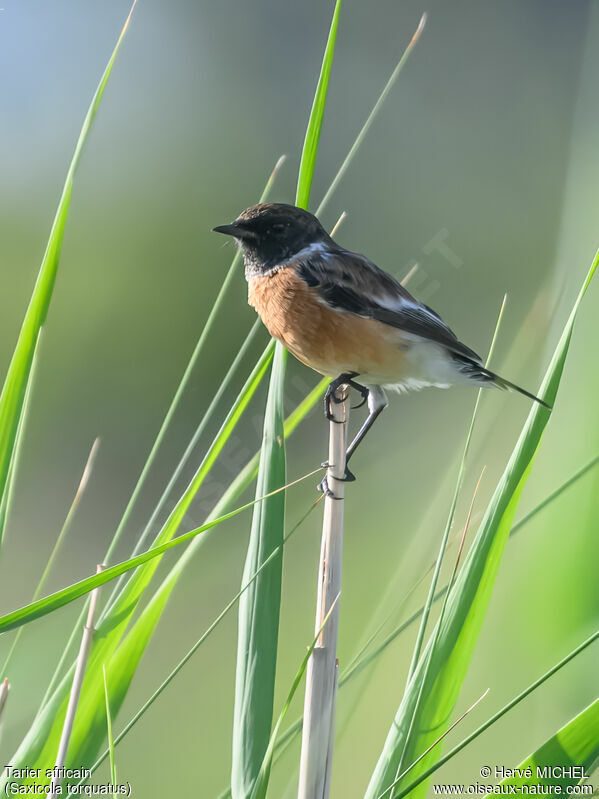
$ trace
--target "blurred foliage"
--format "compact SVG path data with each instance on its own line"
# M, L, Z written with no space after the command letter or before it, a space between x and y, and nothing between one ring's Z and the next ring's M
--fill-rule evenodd
M27 602L50 553L93 438L102 435L102 449L64 559L50 581L54 590L92 572L110 540L233 253L209 229L253 202L279 153L290 154L273 199L291 201L303 132L330 10L328 3L224 0L220 3L143 0L113 81L81 164L52 308L45 331L0 575L0 606L8 610ZM338 239L398 275L420 262L410 290L434 306L469 344L484 353L504 291L509 297L496 369L534 391L595 248L598 110L596 93L599 10L596 4L469 0L368 4L346 0L313 194L315 207L424 10L430 12L427 31L363 149L333 197L323 220L328 225L349 211ZM5 2L0 31L0 65L12 80L2 88L4 160L0 161L2 312L0 316L0 366L7 369L84 109L128 5ZM399 600L434 559L474 398L465 388L396 398L360 454L359 479L348 491L340 656L343 665L371 632L371 618L397 621ZM507 546L493 598L456 713L493 685L473 724L490 714L597 626L596 525L599 474L591 472ZM226 783L230 760L236 626L229 618L117 751L119 773L143 797L163 796L175 782L182 795L197 793L200 764L203 796L216 795ZM250 523L243 517L225 535L212 538L179 585L123 709L123 719L136 709L239 587ZM557 407L521 504L523 513L599 451L596 285L581 310ZM446 766L443 781L474 780L482 761L516 765L593 699L596 656L590 651ZM353 797L365 789L399 698L413 640L408 635L391 646L382 659L341 696L333 793ZM124 558L252 321L241 272L119 553ZM67 609L27 628L14 665L1 745L7 758L22 736L57 660L76 611ZM297 643L311 640L319 521L315 513L285 554L277 708L282 706L297 665ZM491 391L485 396L463 496L468 496L483 464L487 466L479 506L486 504L524 421L528 404L518 397ZM185 518L189 528L200 523L237 468L260 446L262 393ZM318 409L288 448L290 477L309 471L325 456L325 425ZM318 378L289 360L286 407L293 407ZM272 772L273 795L283 795L298 755L293 747ZM306 483L288 494L289 520L300 517L316 494ZM216 418L181 484L187 483L221 421ZM401 613L422 605L425 587L414 592ZM177 735L155 735L177 717ZM267 341L265 333L247 359L252 363ZM0 661L11 644L6 635L0 641ZM148 773L148 761L165 765ZM376 502L377 525L368 519Z

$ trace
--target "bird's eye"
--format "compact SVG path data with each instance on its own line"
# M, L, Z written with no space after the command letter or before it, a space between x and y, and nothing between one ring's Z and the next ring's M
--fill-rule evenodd
M276 223L271 226L271 232L275 234L279 234L283 232L285 228L286 227L284 223Z

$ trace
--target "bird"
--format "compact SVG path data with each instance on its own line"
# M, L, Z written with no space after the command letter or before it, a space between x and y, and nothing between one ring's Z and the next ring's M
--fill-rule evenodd
M418 300L399 282L365 256L342 247L328 234L316 216L296 206L282 203L263 203L246 208L232 223L214 227L213 231L233 237L242 252L248 289L248 300L272 336L279 340L298 360L331 380L324 399L326 418L332 419L332 403L341 401L337 390L346 384L358 391L368 407L368 416L347 448L344 479L350 481L356 478L346 465L388 403L386 390L409 391L431 386L445 388L459 383L513 390L550 409L544 400L486 368L480 356L460 341L453 331L433 309ZM324 493L332 496L325 479L319 486Z

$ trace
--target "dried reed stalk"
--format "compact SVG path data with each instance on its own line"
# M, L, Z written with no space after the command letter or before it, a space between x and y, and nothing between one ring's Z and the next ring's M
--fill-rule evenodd
M321 633L308 665L304 709L298 799L328 799L333 750L335 707L338 668L337 647L339 608L338 603ZM330 422L327 480L333 496L325 496L321 551L319 563L315 633L320 629L327 614L341 591L344 508L344 482L339 481L345 474L345 456L349 407L349 388L343 385L338 391L339 398L344 397L341 403L331 403L331 410L335 421Z

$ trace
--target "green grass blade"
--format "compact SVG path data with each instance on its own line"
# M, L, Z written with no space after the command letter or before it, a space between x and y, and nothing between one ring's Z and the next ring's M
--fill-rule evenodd
M110 702L105 664L103 664L102 668L104 687L106 713L107 735L109 749L110 767L111 782L115 786L117 782L116 768L114 750L115 749L112 728L112 722L110 706Z
M122 623L120 620L113 629L110 629L112 639L116 638L117 634L117 632L120 633L120 629L118 628L122 628ZM126 606L126 615L125 613L126 618L130 618L130 613L134 609L134 605L129 604L127 605ZM82 714L83 716L87 717L87 720L90 721L93 714L89 712L86 709L86 712ZM180 561L178 565L182 568L183 564L188 561L187 560L186 558L180 558ZM53 700L55 696L60 694L60 685L59 687L52 698ZM104 620L108 623L108 626L110 626L110 617L108 617ZM168 541L164 543L166 543L175 545L177 543L173 541ZM116 605L113 609L114 610L118 610L120 606ZM189 547L188 550L192 550L195 548L193 547ZM118 619L118 617L116 613L114 613L110 615L117 616ZM97 662L98 654L100 653L96 653L96 660ZM236 485L240 486L242 482L240 482ZM94 696L93 700L95 703L95 693ZM60 710L57 715L59 716L60 714ZM103 650L105 654L106 653L105 649ZM316 397L315 396L314 401L316 401ZM178 542L181 539L177 539ZM55 702L55 707L57 707ZM97 667L97 663L96 661L96 665ZM251 473L250 471L248 474ZM42 755L40 756L43 756L43 752ZM156 548L153 549L156 550ZM129 584L128 587L130 587ZM126 624L126 619L125 622ZM97 706L97 701L96 704Z
M512 527L510 535L514 535L519 529L525 525L535 516L556 499L564 492L596 466L599 464L599 455L593 458L577 471L569 478L561 484L517 522Z
M262 381L273 358L274 342L270 341L232 406L217 435L208 450L194 476L165 523L153 542L153 547L160 545L174 536L202 485ZM132 575L112 604L105 608L97 628L102 631L111 628L113 623L110 617L119 618L124 612L130 616L138 600L150 581L160 561L153 561L147 567Z
M185 450L167 483L141 535L138 539L132 552L132 556L138 554L144 547L173 489L189 460L214 413L220 406L225 393L229 386L235 373L241 364L261 327L261 321L257 319L239 350L198 425ZM116 584L107 602L106 607L111 605L122 587L124 580L122 577Z
M126 525L172 419L175 413L193 370L198 360L217 313L222 304L228 288L239 265L239 253L232 262L224 282L217 296L215 303L198 341L155 440L137 483L105 556L105 562L109 561L111 555ZM44 707L59 681L72 644L83 621L86 611L84 607L71 632L70 638L65 648L39 708ZM193 445L189 445L166 488L154 514L146 529L149 531L154 520L181 471ZM261 202L267 199L277 174L286 157L280 156L266 184L260 199ZM211 412L216 408L216 403L212 402L199 425L194 436L194 441L198 439L209 420ZM99 619L104 619L108 607L112 605L124 584L118 580ZM220 397L224 393L238 361L237 358L225 377L216 395ZM145 530L133 552L133 557L141 550L145 536Z
M13 354L0 396L0 498L4 497L8 483L9 473L35 350L41 328L48 312L56 277L72 191L74 177L82 152L98 110L117 55L130 21L134 3L93 97L85 118L67 175L37 279Z
M106 637L99 634L95 637L96 648L91 652L69 751L69 762L91 762L97 752L105 733L104 692L101 672L102 658L107 656L112 677L111 707L115 708L119 699L118 688L123 679L123 672L129 667L126 677L130 682L136 667L130 668L129 659L139 643L141 636L128 636L118 650L119 658L112 658L119 642L111 639L105 644ZM11 759L11 764L30 764L43 768L52 766L56 751L56 740L61 732L73 667L62 679L45 706L41 710L18 749ZM154 557L169 549L193 540L198 535L253 506L257 500L253 500L245 505L169 542L158 548L131 559L128 567L135 567L143 559ZM115 579L126 564L118 564L69 588L66 592L81 594L82 590L88 592L104 582L101 578ZM311 473L278 490L284 490L315 474ZM137 623L152 614L147 607ZM49 598L56 601L63 592L58 592ZM0 791L4 784L5 777L0 779ZM115 666L120 666L121 670L117 672ZM144 651L142 646L138 659ZM157 593L158 599L165 598ZM160 613L155 618L156 624ZM0 624L8 617L3 617ZM129 648L121 649L128 644Z
M287 420L285 428L286 435L291 434L304 416L314 405L322 395L326 387L327 381L323 380L311 393L291 417ZM231 489L219 504L219 508L225 507L247 487L254 477L257 470L257 459L253 459L246 467L231 487ZM185 563L187 563L194 550L191 546L181 559L175 570L163 584L161 588L164 594L170 592L174 583L175 573L180 573ZM358 147L354 147L350 159L343 163L346 168ZM379 102L376 110L379 110L381 103ZM321 115L319 126L323 123ZM319 88L323 85L319 80ZM314 152L313 165L315 162L315 154ZM338 14L338 7L335 14ZM315 126L311 126L313 131Z
M186 549L167 574L136 622L125 635L110 666L113 677L113 697L117 686L128 684L132 678L135 669L153 633L171 593L183 571L195 554L200 539L195 539ZM209 523L227 513L235 502L251 484L258 474L259 452L250 461L223 495L206 520ZM284 424L284 437L290 436L322 395L323 387L320 383L299 405L290 415Z
M339 689L356 674L360 672L381 655L390 645L394 641L414 623L421 617L424 610L423 605L407 619L398 625L374 648L367 647L352 663L348 664L341 674L339 681ZM540 502L511 527L510 538L516 534L538 514L570 487L576 483L592 469L599 464L599 455L589 461ZM447 591L448 585L445 585L434 594L433 603L437 602L443 598Z
M253 794L270 739L274 698L282 576L282 545L284 532L285 494L278 494L254 507L248 550L241 584L246 583L262 562L275 550L281 552L241 598L239 606L238 641L233 732L232 767L232 790L234 799L245 799ZM285 460L283 391L286 356L285 348L278 346L274 358L264 423L260 464L256 488L257 496L268 494L285 483L286 466Z
M254 790L251 795L251 799L265 799L272 765L272 761L279 730L294 696L307 668L308 662L325 627L339 599L339 595L337 595L325 617L310 646L295 676L283 708L273 729Z
M374 645L375 636L373 636L357 655L347 664L339 676L339 690L380 657L394 641L420 619L424 610L423 605L387 634L380 644ZM589 461L543 499L514 525L510 532L510 537L517 533L548 505L553 502L565 491L577 482L593 468L599 464L599 455ZM302 731L302 718L297 718L285 731L279 738L276 749L278 754L279 750L286 746ZM444 586L438 590L433 599L433 605L445 596L448 586ZM228 788L220 794L218 799L226 799L232 794ZM408 594L425 578L421 576L416 584L409 589Z
M396 639L410 628L423 615L424 607L423 605L405 620L396 626L378 645L374 646L375 635L370 640L362 649L345 667L339 675L339 690L380 657ZM599 463L599 455L588 462L538 504L511 528L510 537L518 532L533 518L550 503L556 499L565 491L574 484ZM277 750L287 744L301 732L302 718L297 718L278 739ZM433 599L434 604L445 597L448 586L446 585L437 591ZM230 796L230 792L224 792L218 799L225 799L226 796ZM424 578L421 577L416 585ZM414 585L409 592L413 591Z
M116 701L120 686L124 686L122 693L123 697L141 657L153 633L168 599L181 574L194 555L201 538L191 542L166 576L133 626L125 635L119 646L106 655L110 660L113 689L113 707ZM224 516L257 476L259 452L247 465L218 502L206 521L207 526ZM55 719L60 719L60 703L58 698L68 685L66 676L40 712L36 728L29 732L29 741L47 740L49 736L48 730ZM322 395L325 387L322 380L287 418L284 428L285 439L292 434ZM98 712L89 723L88 736L92 742L97 740L96 731L103 727L103 716ZM30 747L26 741L10 762L33 762L25 756ZM93 704L92 696L98 696L95 684L89 688L85 686L85 698ZM88 665L88 674L94 670Z
M413 762L444 729L457 699L486 611L505 544L507 540L519 499L529 474L550 414L546 408L536 404L532 409L504 473L495 491L464 564L449 595L446 609L438 634L434 633L406 690L367 790L365 799L376 799L395 781L398 765L405 750L405 762ZM544 378L540 395L550 406L554 404L566 358L577 311L599 262L598 252L580 291ZM433 641L437 642L429 668L424 668ZM417 772L425 771L430 761L429 755L418 764ZM414 735L407 734L412 726ZM425 785L415 795L420 795Z
M253 583L274 558L278 557L282 550L282 546L272 552L249 579L223 609L213 622L172 670L150 697L134 715L117 736L115 740L115 747L124 738L142 717L231 610L243 594ZM129 634L118 650L113 661L115 665L121 660L125 663L129 663L131 658L144 649L131 642L138 642L142 637L146 642L150 637L162 611L163 603L158 608L154 599L146 608L136 623L132 633L137 627L140 632L136 635ZM283 544L286 545L290 538L294 535L317 505L318 499L285 536ZM92 774L110 754L107 748L91 767ZM126 692L126 688L120 691L123 697ZM124 667L118 673L125 673Z
M475 404L464 447L452 500L438 555L423 612L408 674L408 682L416 670L420 658L421 649L432 605L435 597L442 564L446 551L458 501L464 479L466 463L482 395L482 387L477 393ZM440 629L445 611L448 595L446 594L428 652L418 694L405 738L404 747L397 766L395 778L399 776L403 769L408 746L419 711L430 667L435 650ZM504 296L495 327L486 363L487 367L491 360L498 336L505 308L507 296Z
M500 784L521 786L542 784L561 787L564 794L568 788L577 784L586 770L590 768L599 756L599 699L596 699L593 703L572 719L517 767L520 776L515 776L504 779ZM569 776L561 771L573 767L578 767L577 776ZM546 768L553 769L547 777ZM556 767L555 777L553 771Z
M123 573L153 560L171 549L186 543L207 531L251 508L256 504L316 474L319 470L317 469L285 486L279 488L266 495L253 500L188 532L154 547L143 553L107 568L100 573L81 580L42 599L0 617L0 633L17 628L34 620L44 616L85 595L94 589L114 579Z
M556 664L488 719L425 771L398 792L397 799L402 799L429 778L439 769L475 740L549 679L582 653L599 638L599 630L597 630ZM404 779L414 766L409 766L404 773L399 778ZM389 788L376 799L383 799L389 794Z
M478 390L474 408L463 451L453 496L434 571L424 608L408 674L408 679L410 679L415 670L419 660L432 604L435 596L442 564L453 523L458 500L464 480L466 462L479 409L483 388ZM486 363L487 367L491 360L498 336L505 308L506 300L505 295L500 308ZM401 760L399 770L401 771Z
M35 379L36 367L39 360L40 341L42 334L42 328L40 328L34 351L31 367L28 377L24 399L20 414L13 448L9 466L9 470L4 491L0 499L0 550L1 548L7 523L9 517L16 478L18 471L26 421L28 416L32 392Z
M119 711L138 664L163 611L168 591L152 599L136 623L111 655L110 668L113 686L111 700L114 715ZM73 762L92 762L97 755L103 740L101 715L98 711L99 703L97 681L92 679L89 684L86 697L81 709L85 723L74 730L73 739L75 747L75 753L71 755ZM257 502L266 501L275 494L259 497ZM282 493L285 486L277 489L277 493ZM256 505L257 501L253 500L249 505Z
M241 254L238 250L233 259L190 358L144 465L106 554L104 561L108 562L126 527L163 441L189 382L191 376L199 359L217 316L221 309L228 291L241 262ZM285 156L281 156L276 163L271 174L268 179L259 201L263 202L268 198L277 175L285 160ZM210 417L208 412L205 417Z
M411 627L423 615L424 605L405 620L396 626L378 645L374 646L375 635L371 638L358 654L344 667L339 677L339 690L380 657L396 639ZM542 500L513 526L510 532L510 537L518 532L540 512L599 463L599 455L589 461L558 487ZM278 739L277 752L288 744L301 732L302 724L301 716L293 722ZM433 599L434 604L445 597L448 586L446 585L437 591ZM231 795L229 788L220 794L218 799L226 799ZM423 575L408 592L409 595L424 577Z
M87 485L99 446L100 440L96 438L91 448L75 495L51 553L46 563L39 581L31 600L36 601L40 596L46 581L56 561L58 554L71 526L77 508ZM0 674L8 673L9 666L19 641L23 628L21 627L17 632L6 658Z
M341 0L337 0L335 7L322 63L321 70L306 131L300 164L296 195L296 205L302 208L308 208L312 183L326 103L329 81L333 59L341 5Z
M268 776L264 774L271 730L276 671L282 572L282 557L278 557L241 598L239 610L238 641L234 714L231 787L234 799L248 799L265 793ZM258 476L257 493L262 495L285 482L285 450L283 392L286 352L281 344L277 343L265 416L263 442ZM295 203L304 208L308 207L324 114L337 34L341 0L337 0L335 7L301 155ZM284 496L277 496L255 508L243 578L244 583L269 553L277 549L282 543L284 531Z

